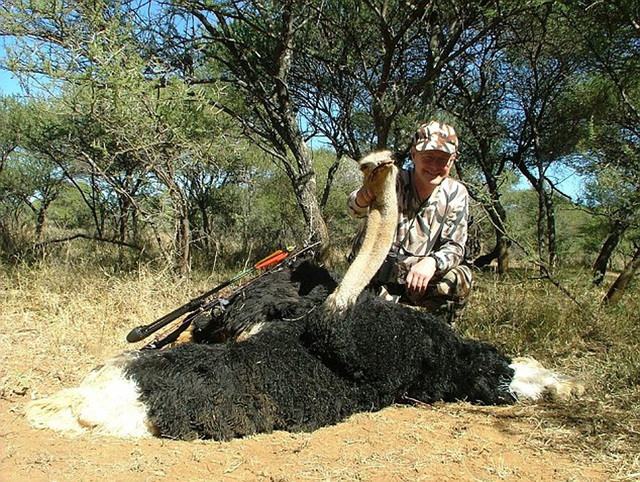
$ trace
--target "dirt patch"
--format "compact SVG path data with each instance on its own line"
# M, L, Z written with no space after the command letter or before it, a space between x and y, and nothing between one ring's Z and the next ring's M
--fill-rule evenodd
M94 436L70 438L52 432L32 429L22 415L25 396L0 400L0 434L2 441L0 480L126 480L213 480L226 479L283 481L306 480L435 480L444 481L517 480L555 481L562 480L605 480L609 478L603 466L591 462L584 454L558 451L545 445L544 432L527 421L531 407L473 407L467 404L439 404L432 406L393 406L379 412L358 414L339 424L309 433L274 432L224 443L207 441L187 442L162 439L126 440Z

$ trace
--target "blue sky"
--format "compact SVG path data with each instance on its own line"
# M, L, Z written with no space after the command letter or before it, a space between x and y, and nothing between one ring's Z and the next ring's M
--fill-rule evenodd
M9 95L20 94L25 94L22 90L16 77L8 71L0 68L0 93L5 96Z
M581 196L584 191L585 178L581 176L574 170L565 166L552 166L547 174L547 176L561 192L571 197L573 201L577 201L577 198ZM531 187L528 181L523 176L515 189L528 189Z

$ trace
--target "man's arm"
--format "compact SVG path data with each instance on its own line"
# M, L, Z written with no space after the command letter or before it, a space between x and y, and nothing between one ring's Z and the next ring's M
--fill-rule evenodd
M435 274L447 271L459 265L463 261L468 233L468 221L469 211L467 190L462 185L458 185L456 190L452 194L448 204L448 211L444 220L438 249L412 266L407 275L406 282L407 288L411 291L424 292L428 284Z
M467 189L460 183L449 201L449 208L445 219L443 223L443 228L438 249L429 255L437 261L438 271L447 271L457 266L463 261L465 253L465 248L468 234L469 203Z

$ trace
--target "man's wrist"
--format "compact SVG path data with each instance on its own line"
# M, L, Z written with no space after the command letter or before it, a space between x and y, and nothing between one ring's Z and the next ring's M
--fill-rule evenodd
M435 272L436 274L441 273L444 269L444 264L442 260L437 256L433 255L429 255L428 258L430 258L433 260L435 268Z
M425 269L432 272L431 275L432 277L435 273L437 269L436 264L436 259L431 256L427 256L423 258L422 258L419 263L421 265L422 269Z

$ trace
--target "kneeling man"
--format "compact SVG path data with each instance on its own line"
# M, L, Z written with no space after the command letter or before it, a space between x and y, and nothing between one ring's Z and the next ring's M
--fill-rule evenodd
M386 260L372 281L380 291L381 295L393 300L426 307L432 311L445 315L449 321L463 308L471 289L472 275L470 268L463 264L464 258L469 212L468 194L466 188L459 182L450 178L449 174L458 153L458 139L453 127L438 121L432 121L420 126L413 138L411 153L412 167L400 171L397 180L398 207L399 211L398 220L394 241ZM347 204L350 217L362 218L367 216L373 197L367 187L363 186L350 194ZM354 242L353 256L357 253L365 231L361 229Z

